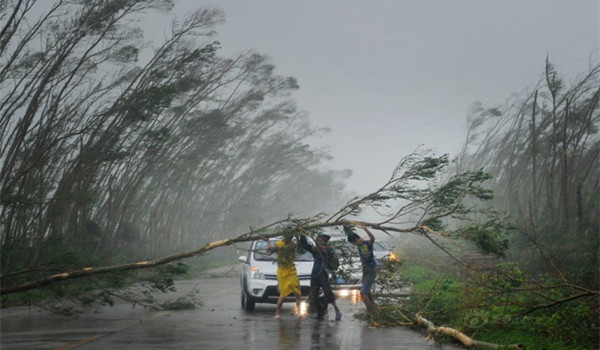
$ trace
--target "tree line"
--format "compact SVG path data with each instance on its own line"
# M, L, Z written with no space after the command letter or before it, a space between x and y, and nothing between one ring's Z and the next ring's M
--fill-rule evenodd
M476 320L476 326L481 326L481 318L494 320L486 327L490 329L530 329L569 348L598 348L598 311L600 307L600 156L600 107L600 65L593 66L570 83L563 79L554 65L547 59L540 81L532 90L514 96L504 105L490 108L476 103L468 115L468 135L464 146L455 163L455 170L482 169L493 176L489 185L496 195L490 204L508 214L514 228L508 236L509 241L506 258L498 262L474 261L466 271L468 289L464 296L467 301L464 306Z
M594 290L599 290L600 194L600 115L598 106L600 95L600 65L595 66L578 77L570 86L562 79L555 66L547 59L543 73L543 77L535 88L523 94L514 96L504 106L487 108L478 103L474 105L468 116L468 131L467 140L457 160L456 171L481 167L494 177L490 186L495 192L494 206L510 214L517 226L519 234L512 237L510 259L519 262L537 275L549 273L560 280L568 280Z
M152 50L134 21L149 11L170 11L174 2L163 0L135 0L57 1L15 0L2 2L0 42L0 227L3 273L45 265L49 250L73 250L104 264L137 257L159 256L216 239L220 235L262 224L295 211L312 210L316 202L322 209L339 204L345 196L343 181L350 172L323 170L321 165L330 155L307 145L308 138L323 134L327 130L313 127L289 97L299 86L294 78L278 76L268 57L249 50L229 59L218 56L219 42L214 40L214 27L224 22L224 14L217 8L203 8L172 24L170 35Z

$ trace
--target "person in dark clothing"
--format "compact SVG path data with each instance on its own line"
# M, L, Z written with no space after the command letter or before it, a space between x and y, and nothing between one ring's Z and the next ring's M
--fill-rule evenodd
M333 248L326 246L331 236L324 234L320 234L316 237L314 246L307 242L305 235L300 237L299 245L313 255L314 262L311 274L311 289L308 297L309 301L310 309L317 310L316 318L322 321L327 310L327 304L332 304L336 313L335 321L341 320L342 314L337 304L329 282L329 271L327 267L327 262L328 254L332 253ZM326 302L324 306L320 306L319 299L320 289L324 290L323 291Z

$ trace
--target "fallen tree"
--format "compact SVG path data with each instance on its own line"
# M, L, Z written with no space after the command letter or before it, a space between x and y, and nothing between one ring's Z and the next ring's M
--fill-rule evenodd
M497 344L476 340L457 330L449 327L441 326L435 326L433 322L425 318L418 313L415 318L416 324L426 329L429 335L427 339L433 339L434 335L442 334L450 337L458 341L467 348L490 349L524 349L524 344Z
M0 296L29 290L49 285L58 282L91 276L138 269L148 269L179 260L199 255L216 248L227 246L237 243L256 240L262 237L275 237L281 235L282 231L291 227L310 233L328 227L334 227L350 223L361 224L386 233L410 233L424 236L435 242L432 236L439 236L449 239L464 239L472 241L484 252L501 255L508 243L503 235L505 229L498 215L488 208L477 206L481 202L492 198L492 193L483 187L483 183L490 177L481 171L468 171L454 176L441 185L437 184L441 172L447 167L448 155L436 156L427 150L421 153L414 153L403 159L396 167L389 181L373 193L352 199L337 212L330 215L323 213L307 218L296 218L290 217L245 233L232 238L215 241L193 250L181 252L161 258L110 266L92 267L85 267L14 285L7 285L3 275ZM366 222L355 219L367 210L374 210L382 219L377 222ZM446 230L447 226L442 220L447 219L464 220L465 225L452 231ZM476 214L479 220L472 220Z
M0 292L1 296L29 290L45 286L54 283L67 280L104 274L139 269L147 269L170 263L179 260L203 254L216 248L223 247L238 243L256 240L262 238L268 238L280 236L284 230L289 228L290 224L270 231L263 229L256 231L252 230L234 238L221 240L212 242L200 248L188 251L181 252L161 258L142 261L125 264L97 267L86 267L79 269L52 275L42 279L8 287L3 287ZM360 221L354 221L342 220L333 222L291 226L295 229L305 231L312 231L328 227L348 225L362 225L386 232L413 232L419 230L431 232L431 229L423 225L419 227L413 227L406 229L400 229L395 227Z

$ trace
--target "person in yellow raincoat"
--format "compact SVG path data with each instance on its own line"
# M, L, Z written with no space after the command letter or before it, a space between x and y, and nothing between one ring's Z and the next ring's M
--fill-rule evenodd
M301 293L300 284L294 261L297 248L296 243L292 240L293 236L293 232L290 230L286 230L283 234L283 239L276 242L276 246L268 246L268 252L277 254L278 269L277 270L277 277L280 291L280 295L277 302L276 309L275 318L279 320L280 316L281 308L285 298L292 293L295 295L297 310L297 314L300 319L301 315Z

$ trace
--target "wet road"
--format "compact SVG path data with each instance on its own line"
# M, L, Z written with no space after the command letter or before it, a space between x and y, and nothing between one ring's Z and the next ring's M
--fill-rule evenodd
M21 349L104 349L304 349L409 349L413 350L430 349L457 350L462 348L458 346L437 344L425 341L425 334L406 328L374 328L354 318L352 314L362 309L363 305L347 298L339 298L338 303L344 315L341 322L333 321L334 313L330 305L329 320L298 319L290 313L294 310L293 303L284 304L281 321L273 318L275 305L258 303L254 312L243 312L240 305L239 282L236 269L221 269L214 271L212 275L193 280L177 282L178 293L186 294L196 286L201 290L197 297L206 305L195 310L150 312L127 304L101 308L98 312L92 312L73 317L65 317L47 314L21 307L1 309L1 337L0 342L2 350Z

